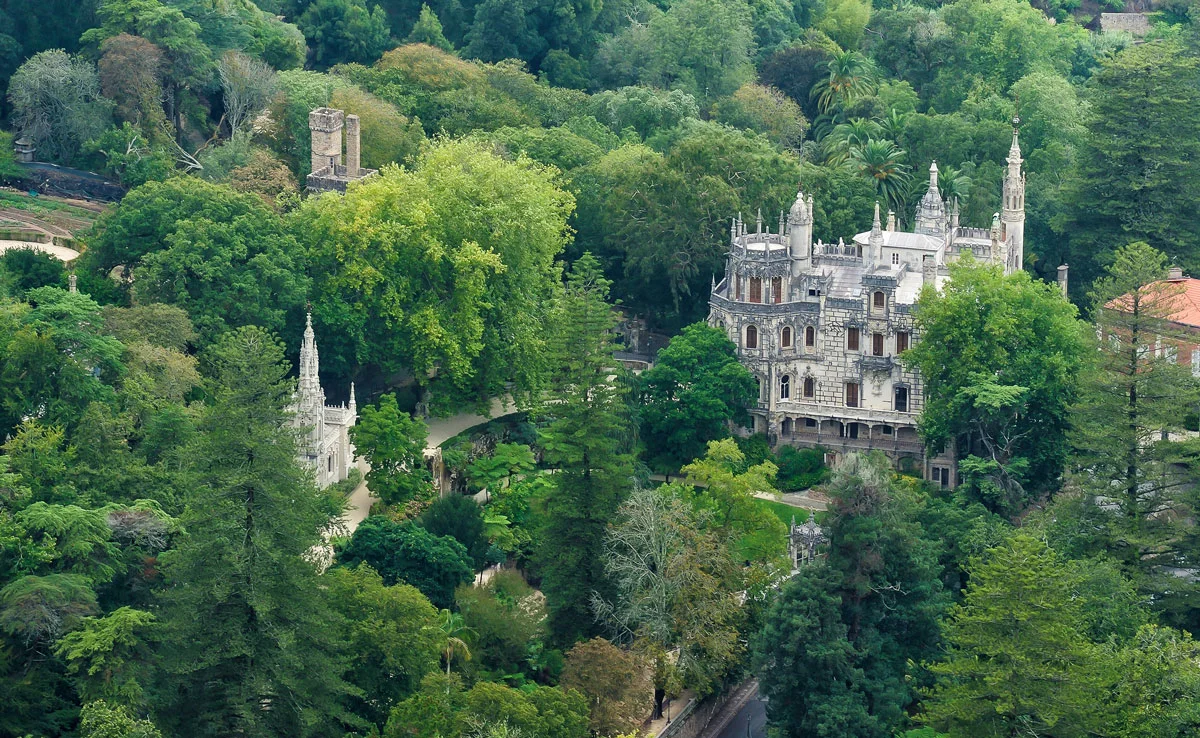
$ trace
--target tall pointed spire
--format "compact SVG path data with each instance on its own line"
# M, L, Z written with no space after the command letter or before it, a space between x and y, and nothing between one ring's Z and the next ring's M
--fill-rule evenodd
M872 229L872 235L881 233L882 229L880 213L880 205L878 201L875 202Z
M352 414L356 413L357 404L356 406L355 384L352 381L350 387L349 405L349 409Z
M1013 127L1013 135L1009 153L1006 161L1011 165L1015 164L1019 166L1022 162L1021 152L1019 144L1019 133L1018 128L1020 121L1019 117L1014 116L1012 121Z

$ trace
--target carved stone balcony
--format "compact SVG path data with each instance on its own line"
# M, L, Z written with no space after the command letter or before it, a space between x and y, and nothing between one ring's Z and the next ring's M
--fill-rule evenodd
M895 364L893 356L883 356L863 355L859 360L860 368L864 371L890 372Z

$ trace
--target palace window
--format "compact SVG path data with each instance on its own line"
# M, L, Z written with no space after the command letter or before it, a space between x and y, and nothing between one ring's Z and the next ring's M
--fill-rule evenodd
M782 375L780 382L780 394L779 396L781 400L785 400L790 399L790 375Z
M848 382L845 386L845 403L847 407L859 408L859 391L860 387L858 383Z
M898 412L908 412L909 391L907 387L896 387L894 394L894 410Z
M884 335L878 332L872 333L872 355L877 356L884 356Z
M847 330L847 340L846 344L847 350L854 351L858 351L860 342L860 332L858 327L849 327Z
M815 326L807 326L805 329L805 347L815 347Z
M806 398L812 398L815 394L815 382L814 377L805 377L803 384L803 396Z
M933 482L940 485L942 487L948 487L950 484L950 470L948 467L934 466L932 469Z
M792 347L793 340L792 337L792 328L786 326L782 329L781 336L781 347L786 348Z
M751 325L746 328L745 335L745 347L749 349L754 349L758 348L758 332L756 326Z
M782 295L782 277L773 277L771 280L771 284L772 302L777 304L781 303Z
M880 291L873 292L873 307L877 309L883 309L886 305L886 296L884 292Z
M749 301L753 303L762 303L762 282L761 278L755 277L750 277L749 294Z
M898 253L892 253L891 259L892 265L899 265L900 258Z
M896 335L896 353L898 354L909 349L910 344L910 336L908 332L898 332Z
M813 428L817 427L817 421L812 418L805 418L805 428Z

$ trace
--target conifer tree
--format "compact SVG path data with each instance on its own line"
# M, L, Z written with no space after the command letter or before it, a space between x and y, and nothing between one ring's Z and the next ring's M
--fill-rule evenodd
M606 300L609 286L596 259L587 252L575 262L557 310L558 334L551 339L556 374L541 411L550 421L542 436L547 462L560 470L554 476L554 488L545 500L544 527L537 556L543 578L542 589L547 597L551 635L561 644L569 644L583 636L595 634L596 626L589 604L594 590L606 595L602 546L607 525L613 518L630 485L633 469L630 445L632 426L625 397L627 391L617 375L611 337L616 318Z
M342 736L347 718L341 701L352 689L340 678L347 668L332 634L339 631L309 558L334 511L295 460L296 440L285 407L292 390L281 344L259 328L245 327L224 335L209 353L211 405L200 426L201 433L192 451L194 486L182 519L188 535L182 546L161 558L168 587L163 596L162 674L155 700L159 721L171 734L199 736Z

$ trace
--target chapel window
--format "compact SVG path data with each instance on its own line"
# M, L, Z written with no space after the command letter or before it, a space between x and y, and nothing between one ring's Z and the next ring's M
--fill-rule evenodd
M782 295L782 277L773 277L771 280L771 288L772 302L777 304L781 303Z
M746 328L745 335L745 347L749 349L754 349L758 348L758 332L756 326L751 325Z
M847 350L854 351L859 351L860 335L859 328L855 327L849 327L847 330Z
M892 265L899 265L900 258L898 253L893 253L891 256L891 261Z
M815 346L815 326L807 326L805 329L805 347L811 347Z
M781 336L781 347L786 348L790 348L793 342L792 335L792 328L786 326L782 329Z
M780 382L780 399L785 400L790 399L790 375L782 375Z
M812 398L815 394L815 381L813 377L809 376L804 378L803 385L803 396L806 398Z
M749 296L749 301L753 303L762 303L762 282L761 278L755 277L750 277Z

